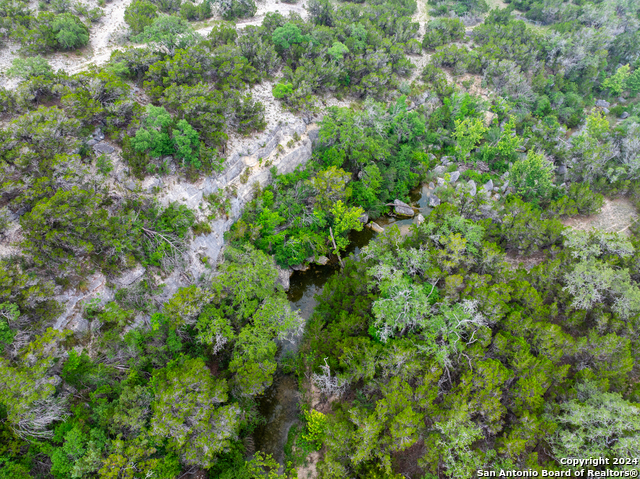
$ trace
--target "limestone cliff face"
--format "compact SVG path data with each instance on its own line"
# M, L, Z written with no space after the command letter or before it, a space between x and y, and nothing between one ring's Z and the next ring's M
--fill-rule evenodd
M241 215L245 205L251 200L256 182L265 187L273 179L270 170L274 165L279 173L290 173L311 159L313 143L318 138L318 129L315 124L307 125L301 120L294 120L279 125L262 135L247 148L232 152L228 157L223 172L202 179L193 184L175 177L149 178L139 184L121 172L116 174L116 188L123 188L155 196L165 205L171 202L184 204L200 215L200 207L206 203L205 196L226 188L235 190L235 196L231 198L231 211L227 217L210 221L211 233L194 237L187 252L186 267L158 280L166 285L161 296L156 299L162 302L171 297L178 288L208 278L214 270L224 246L224 234ZM82 331L88 330L91 326L88 321L82 318L82 304L98 297L104 302L112 300L115 292L107 286L108 282L104 275L97 273L90 278L90 287L83 291L73 290L62 293L54 298L64 306L64 313L56 320L55 328ZM146 272L140 265L112 281L116 287L129 286L139 280ZM290 270L279 270L280 283L288 290ZM152 191L160 189L159 193L154 195ZM136 323L146 319L138 317Z
M197 277L204 269L202 258L206 256L210 265L216 263L224 244L224 234L241 215L245 205L251 200L256 182L263 188L272 181L270 169L275 166L280 174L293 172L296 167L305 163L312 157L312 141L309 137L310 132L312 137L317 130L316 126L307 126L301 121L281 125L264 135L245 151L235 151L228 158L224 171L216 176L205 178L194 184L179 182L169 186L160 197L160 202L167 203L174 201L181 202L197 211L205 196L231 186L236 187L236 195L231 200L231 212L228 218L219 218L209 223L212 229L211 233L195 237L189 251L191 266L189 270L192 275ZM293 139L295 144L284 150L284 145ZM295 134L299 139L296 143ZM241 181L243 175L248 175Z

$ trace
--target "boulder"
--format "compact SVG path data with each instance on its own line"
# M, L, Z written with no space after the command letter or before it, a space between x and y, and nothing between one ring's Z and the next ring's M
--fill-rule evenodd
M602 109L605 114L609 114L610 112L610 110L609 109L605 107L605 108Z
M567 172L567 168L566 166L561 164L562 165L559 165L556 171L558 175L565 175Z
M471 180L467 183L470 189L470 194L471 196L475 196L477 192L477 186L474 180Z
M439 186L444 186L445 182L446 181L442 178L440 176L437 180L438 187Z
M453 183L454 183L458 180L460 176L460 172L459 171L455 171L450 173L450 182Z
M360 222L360 223L364 224L368 223L369 219L369 217L367 213L365 212L358 218Z
M161 179L157 178L153 177L155 178L151 178L144 181L143 186L144 190L148 192L152 192L154 188L161 188L163 183Z
M446 166L442 165L438 165L433 169L433 173L437 176L439 177L445 174L446 172Z
M505 193L509 185L509 181L507 180L503 185L501 190L503 194Z
M135 181L131 180L129 180L124 183L125 188L126 188L131 191L135 191L137 189L137 185Z
M115 150L115 148L105 143L100 143L93 146L94 151L98 153L107 154L112 154Z
M494 187L493 182L491 179L488 182L483 185L483 188L488 192L492 191Z
M606 108L610 106L610 103L604 100L598 100L595 102L595 106L598 107Z
M142 265L139 265L133 269L126 272L116 279L113 282L120 286L128 286L130 285L143 276L146 270Z
M432 190L435 189L435 184L432 182L431 181L428 185L428 188Z
M376 233L380 233L384 232L384 229L376 223L372 221L366 225Z
M625 119L629 117L631 115L627 112L623 112L619 117L619 118L624 120Z
M425 220L424 216L420 213L419 212L415 219L416 224L421 225Z
M411 217L415 215L415 213L412 207L405 203L397 199L395 200L394 201L394 209L396 214L398 215Z
M319 136L319 129L317 128L313 128L308 131L308 136L311 141L313 146L316 146Z
M91 139L87 141L87 146L91 147L96 145L98 143L95 139Z
M319 257L318 258L316 261L317 264L321 265L325 265L329 262L329 258L326 256L323 255Z
M431 196L429 200L429 206L432 207L436 207L440 205L441 203L441 201L437 196L433 195L435 196Z
M284 291L288 291L290 287L290 278L293 272L290 268L282 268L276 264L276 266L278 273L278 277L277 282L283 287Z
M303 272L308 270L310 268L308 264L304 263L302 263L300 264L291 266L291 269L295 271L299 271Z

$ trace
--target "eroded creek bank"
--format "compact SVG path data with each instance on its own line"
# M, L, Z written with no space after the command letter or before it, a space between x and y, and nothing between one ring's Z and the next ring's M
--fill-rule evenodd
M266 423L257 428L253 435L256 449L271 454L279 463L284 464L284 450L290 428L299 421L299 406L300 396L297 378L292 375L279 374L274 380L272 386L267 390L259 401L259 411L266 419ZM318 301L317 297L323 290L325 284L333 275L341 273L338 263L330 263L325 265L312 265L305 271L295 271L291 277L288 297L292 310L299 310L302 317L307 321L313 312ZM394 225L398 226L403 234L407 233L410 225L416 223L418 212L426 218L432 209L428 206L431 192L426 185L422 185L410 192L411 204L417 208L415 217L405 218L386 216L377 219L376 222L385 229ZM378 234L368 228L363 228L362 232L352 232L350 236L351 243L345 257L351 254L358 255L363 248ZM302 338L298 337L294 344L284 344L279 351L279 360L285 355L297 351Z

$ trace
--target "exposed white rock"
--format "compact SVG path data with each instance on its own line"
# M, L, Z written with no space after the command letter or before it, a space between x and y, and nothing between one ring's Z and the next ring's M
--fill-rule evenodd
M415 213L412 207L405 203L395 198L394 203L394 208L395 212L397 215L413 217Z
M384 230L381 226L376 223L372 221L372 222L369 223L368 222L367 227L371 228L374 232L379 233L385 232L384 231Z

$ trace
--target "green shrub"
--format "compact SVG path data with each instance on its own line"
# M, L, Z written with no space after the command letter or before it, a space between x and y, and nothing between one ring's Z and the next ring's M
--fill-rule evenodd
M528 201L546 201L551 195L554 189L553 180L554 176L552 163L545 159L543 154L530 150L526 158L515 162L512 166L509 173L509 178L510 184L518 194Z
M425 34L422 43L422 47L427 50L432 50L445 44L461 40L465 34L465 27L461 20L455 18L451 19L447 18L440 18L430 21L427 25Z
M254 0L219 0L219 4L222 16L225 20L231 20L239 18L246 18L253 17L257 11L257 7Z
M60 48L64 50L73 50L84 46L88 43L89 37L89 33L88 29L80 19L74 15L66 13L58 16L51 25L57 42Z
M284 99L291 96L293 93L293 85L290 83L278 83L274 85L272 91L274 98L279 99Z
M53 72L51 67L47 60L39 55L38 56L27 58L17 58L12 61L12 66L7 70L6 75L11 78L19 78L25 80L27 80L33 77L43 77L50 78Z
M226 22L217 22L213 27L208 36L208 38L211 42L212 47L230 44L235 44L236 40L238 36L235 26L233 24Z
M136 35L144 31L145 27L150 26L158 15L156 6L152 3L146 0L136 0L128 5L125 10L124 19L129 26L133 34Z

